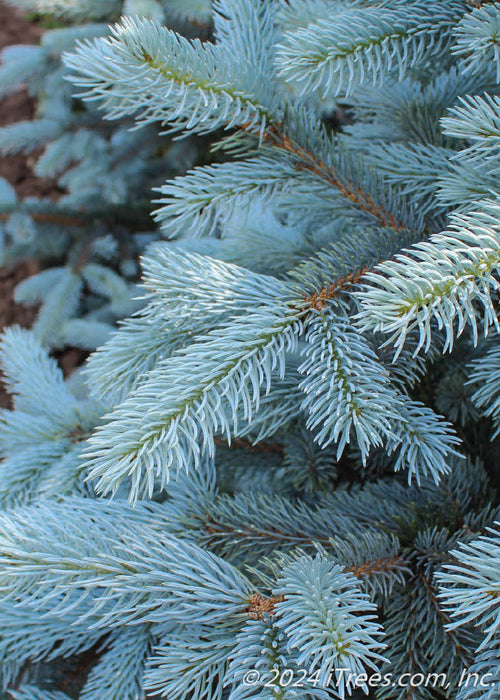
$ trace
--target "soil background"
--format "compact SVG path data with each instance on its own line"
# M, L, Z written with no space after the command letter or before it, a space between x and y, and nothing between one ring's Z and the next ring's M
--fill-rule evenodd
M36 309L14 303L14 290L17 284L38 271L39 267L37 260L22 260L13 267L0 267L0 332L5 326L17 324L27 328L31 325L36 315ZM19 197L33 196L46 197L55 196L59 191L54 181L38 179L34 174L32 168L38 154L34 153L27 155L0 156L0 177L5 178L15 189ZM35 21L29 21L25 13L5 3L0 0L0 61L2 49L9 45L18 44L37 44L44 31ZM22 86L0 100L0 127L20 121L30 120L36 115L36 103ZM10 399L0 382L0 407L10 407Z
M19 44L38 44L43 30L33 22L27 21L24 13L0 1L0 51L8 45ZM46 184L35 177L32 172L28 157L17 156L1 156L0 161L0 176L8 180L15 188L19 196L40 195L45 195ZM36 106L25 88L17 90L0 101L0 126L4 126L18 121L31 120L35 114Z

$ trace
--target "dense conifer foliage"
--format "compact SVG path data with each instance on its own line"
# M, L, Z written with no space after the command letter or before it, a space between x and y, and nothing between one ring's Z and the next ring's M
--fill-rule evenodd
M144 249L138 307L92 355L84 369L65 381L50 352L52 334L9 328L2 336L0 360L15 403L0 419L0 513L1 674L7 696L16 700L136 700L163 696L173 700L311 699L345 698L494 700L500 693L500 468L499 290L500 286L500 3L473 3L462 0L216 0L211 10L188 2L192 30L184 28L179 3L40 0L15 3L67 19L119 20L97 32L80 24L77 47L64 53L64 70L95 130L109 125L111 159L102 165L98 206L124 220L135 215L135 196L154 184L144 175L154 160L141 139L167 139L176 154L207 137L213 142L211 162L165 165L165 178L152 195L159 232L151 232ZM44 140L50 142L38 162L73 163L65 151L79 139L66 123ZM83 151L82 186L61 200L86 212L91 164ZM121 137L137 149L137 158L111 166ZM72 277L101 280L103 266L85 260ZM33 290L54 286L48 277L25 283ZM116 269L109 283L125 284ZM122 188L116 202L104 194Z

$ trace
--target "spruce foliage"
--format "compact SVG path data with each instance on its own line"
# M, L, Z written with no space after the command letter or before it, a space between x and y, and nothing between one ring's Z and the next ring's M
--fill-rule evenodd
M188 166L156 187L156 218L161 234L151 236L142 259L141 305L91 356L84 370L65 382L48 351L50 331L40 332L43 313L55 323L47 300L33 332L9 328L2 337L0 359L15 405L0 415L0 585L1 601L0 665L4 690L13 700L74 699L270 700L369 697L391 700L494 700L500 692L500 616L499 383L500 144L500 3L470 3L463 0L215 0L206 37L181 31L177 2L38 2L16 3L71 19L120 20L97 36L83 36L63 61L84 105L111 124L138 127L123 138L172 133L178 143L213 138L212 162ZM70 304L84 278L90 287L120 291L124 280L90 260L77 270L50 269L25 284L33 297L49 287L55 303ZM28 76L31 47L14 72ZM64 658L69 668L63 683L56 670ZM38 138L55 139L46 123Z

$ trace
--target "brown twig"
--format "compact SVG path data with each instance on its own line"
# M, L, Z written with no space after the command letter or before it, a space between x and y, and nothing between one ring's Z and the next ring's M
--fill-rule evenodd
M319 291L305 297L305 301L308 306L319 311L323 310L328 306L327 301L337 296L342 292L346 291L350 287L359 283L361 279L369 270L369 266L364 267L337 279L327 287L324 287Z
M378 560L370 561L355 566L345 567L346 571L351 573L358 578L379 573L388 572L395 568L403 567L406 563L403 557L397 555L390 558L382 558Z
M339 191L342 196L365 212L369 214L384 226L389 226L400 232L406 228L392 213L387 211L374 201L372 197L357 185L341 178L329 167L312 153L303 147L293 142L290 137L282 133L275 127L271 127L266 133L266 137L272 140L275 146L293 155L298 160L297 169L308 171L327 182Z
M89 220L82 218L83 219L78 219L65 215L44 213L40 212L28 212L28 215L35 221L42 223L54 223L62 226L81 227L89 224ZM0 216L0 221L5 221L10 218L11 214L2 213Z

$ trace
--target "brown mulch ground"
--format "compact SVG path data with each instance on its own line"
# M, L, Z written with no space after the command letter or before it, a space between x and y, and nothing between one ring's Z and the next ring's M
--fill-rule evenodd
M37 43L43 32L43 30L38 26L25 20L25 13L12 6L0 1L0 46L5 46L15 44L24 44Z
M27 21L24 13L0 0L0 51L8 45L21 44L38 44L43 31L39 26L32 22ZM36 195L45 196L48 188L53 188L55 183L42 181L33 174L30 165L31 159L21 155L0 158L0 176L8 180L15 188L19 196ZM33 119L37 107L25 88L23 88L0 100L0 127L19 121Z
M41 28L35 24L26 20L23 13L17 9L5 4L0 0L0 51L6 46L14 44L37 44L42 34ZM19 196L34 195L45 196L47 188L53 187L53 183L45 183L34 176L27 158L21 155L0 158L0 176L8 180L15 188ZM33 119L35 112L35 105L26 90L22 89L0 101L0 127L18 121Z
M37 261L22 261L12 268L0 267L0 331L5 326L17 324L27 328L31 325L36 315L36 308L16 304L14 300L14 289L22 280L36 273L39 269ZM56 197L60 192L55 181L38 179L33 173L32 166L37 157L37 153L26 156L20 155L0 157L0 176L8 180L15 189L19 197L33 196L46 197ZM37 44L43 32L40 26L27 20L25 14L0 0L0 51L6 46L16 44ZM36 111L36 104L24 88L0 101L0 126L33 118ZM65 374L69 374L82 361L84 354L74 349L69 349L57 357ZM10 398L3 388L0 380L0 407L10 407Z
M0 268L0 328L14 324L30 327L36 313L34 309L15 304L14 299L14 289L17 284L38 270L38 265L34 262L22 261L14 269ZM0 50L9 44L38 43L41 32L39 28L25 21L21 12L0 2ZM20 196L30 194L34 177L25 157L21 156L0 157L0 176L6 179L13 185ZM25 89L0 101L0 126L20 120L31 119L35 111L34 104ZM0 406L6 408L10 407L10 398L0 386Z

